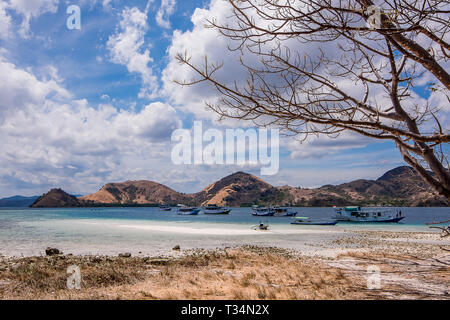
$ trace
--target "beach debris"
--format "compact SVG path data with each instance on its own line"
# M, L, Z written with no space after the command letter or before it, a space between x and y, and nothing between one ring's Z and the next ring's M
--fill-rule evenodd
M131 257L131 253L127 252L125 253L119 253L119 254L118 256L122 258L129 258Z
M59 249L55 248L47 247L45 251L47 256L51 256L58 255L62 254L62 253Z
M180 246L181 245L175 245L173 248L173 250L179 251L181 249Z
M99 256L95 256L91 258L91 260L90 258L91 262L95 263L99 263L102 262L102 258Z
M441 238L443 238L449 236L450 236L450 225L444 226L429 226L432 225L436 225L448 223L450 222L450 220L448 220L439 222L434 221L431 223L427 223L425 224L431 228L438 229L442 231L441 234ZM447 249L446 251L448 251Z

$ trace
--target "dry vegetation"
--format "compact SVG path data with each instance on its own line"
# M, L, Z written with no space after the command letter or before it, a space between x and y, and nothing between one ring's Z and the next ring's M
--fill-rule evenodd
M359 281L345 275L341 271L305 258L296 257L283 250L262 248L246 247L246 248L215 251L198 251L190 252L178 259L151 258L88 257L66 256L23 258L19 259L3 259L0 264L0 299L183 299L332 299L363 298L367 294ZM80 265L82 276L82 290L66 290L66 268L70 265Z
M238 249L187 252L180 258L163 258L135 257L129 258L89 256L82 257L72 256L37 257L0 260L0 299L7 299L252 299L387 299L399 297L407 297L443 298L442 293L429 294L421 294L420 290L412 290L408 287L386 282L382 290L368 290L366 286L365 271L364 266L369 263L382 265L382 271L393 275L408 267L407 263L393 263L395 257L370 256L363 254L348 255L329 261L303 257L289 251L273 248L243 247ZM66 270L69 265L79 265L82 275L82 290L67 290L66 285ZM444 286L449 283L449 269L444 264L437 268L428 268L429 273L423 272L421 276L429 280L434 276ZM350 257L352 264L347 263Z

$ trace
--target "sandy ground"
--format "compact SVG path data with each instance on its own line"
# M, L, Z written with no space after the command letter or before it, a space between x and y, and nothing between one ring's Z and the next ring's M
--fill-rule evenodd
M438 232L410 232L313 229L296 229L291 235L279 235L277 230L265 232L250 230L228 230L226 235L231 238L246 232L253 236L247 246L241 241L219 240L206 250L196 246L181 246L181 250L166 249L160 256L149 256L144 252L133 254L132 258L120 258L116 256L92 255L18 258L0 257L0 298L41 299L293 299L450 299L450 253L442 249L450 248L450 239L441 238ZM66 289L67 265L80 265L83 282L81 290L70 290ZM189 233L207 232L207 234L225 232L218 229L190 229L182 226L166 228L143 226L144 230ZM276 246L267 246L268 241L258 243L259 239L278 239L286 236L286 241L274 241ZM124 229L137 227L133 225L122 225Z

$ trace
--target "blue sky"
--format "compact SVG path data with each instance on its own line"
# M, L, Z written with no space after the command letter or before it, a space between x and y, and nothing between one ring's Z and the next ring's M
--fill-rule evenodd
M259 168L252 167L191 165L177 166L170 162L171 134L176 128L191 128L194 119L202 119L208 127L226 128L227 124L217 124L214 115L204 109L204 100L214 95L205 88L178 88L170 81L179 76L190 76L186 71L178 70L172 54L178 49L202 50L218 59L232 59L221 47L217 35L201 30L201 18L211 13L221 14L219 1L196 1L155 0L123 1L117 0L77 1L39 0L34 1L0 0L0 61L1 65L0 132L4 151L0 156L0 197L41 194L52 187L60 187L77 195L94 192L107 182L142 179L157 181L184 192L198 191L215 180L238 170L242 170L259 175ZM261 177L272 184L309 187L340 183L359 178L375 179L391 168L404 164L394 145L389 142L378 142L357 136L345 135L339 139L311 139L301 145L288 137L282 141L280 170L277 175ZM68 30L66 26L66 7L74 4L81 7L81 30ZM227 126L238 127L242 124L234 123Z

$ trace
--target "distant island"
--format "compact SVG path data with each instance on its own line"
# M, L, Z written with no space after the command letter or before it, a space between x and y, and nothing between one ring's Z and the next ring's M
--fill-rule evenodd
M156 206L162 204L175 205L180 203L198 206L202 205L215 204L223 206L280 205L315 207L354 205L369 206L449 206L448 200L433 193L431 189L411 167L401 166L387 172L376 180L366 180L362 179L338 185L326 185L319 188L305 188L286 186L275 187L252 175L242 172L237 172L212 183L200 192L189 194L180 193L160 183L145 180L106 184L98 192L80 197L73 196L60 189L53 189L35 200L29 207L36 208L67 207L97 207L120 206Z

